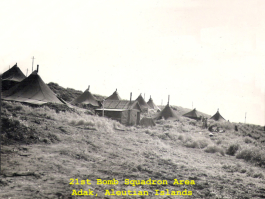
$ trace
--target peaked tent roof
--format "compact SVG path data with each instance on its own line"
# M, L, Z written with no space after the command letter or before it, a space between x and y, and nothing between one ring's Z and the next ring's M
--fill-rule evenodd
M147 103L151 109L160 110L160 109L153 101L150 95L150 98L148 102Z
M43 104L50 102L54 103L63 104L56 96L54 92L46 85L36 71L33 72L33 73L18 84L13 87L7 91L3 92L3 99L13 101L23 102L40 105Z
M196 109L196 108L191 111L182 115L185 117L187 117L193 119L200 119L201 114L198 113Z
M168 119L175 119L173 118L177 119L178 117L178 116L174 110L168 105L170 104L167 104L164 109L153 117L153 119L163 119L161 118Z
M219 112L219 108L214 116L213 114L213 116L209 119L214 119L212 120L223 122L221 121L226 121L221 115Z
M91 105L95 107L100 107L100 104L99 103L94 96L90 93L89 88L85 90L85 92L71 102L71 104L80 104Z
M150 109L149 105L147 104L141 94L140 94L136 100L137 101L138 101L140 105L143 110L147 110Z
M17 65L17 62L14 66L2 74L2 79L3 81L6 80L20 82L24 79L26 78L26 77Z
M118 93L116 88L116 91L111 95L104 100L121 100L121 98Z
M130 109L128 110L135 109L141 111L142 111L142 110L139 103L137 102L139 101L131 101L131 102L127 100L107 100L105 101L104 102L104 109L118 109L125 110Z

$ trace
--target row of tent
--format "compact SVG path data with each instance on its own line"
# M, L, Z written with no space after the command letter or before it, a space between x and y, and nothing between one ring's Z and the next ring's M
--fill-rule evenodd
M178 118L177 113L167 104L164 109L160 111L159 107L154 103L151 97L147 103L140 93L139 97L136 100L132 101L130 97L130 101L126 100L122 100L117 91L117 89L113 94L108 97L102 102L98 101L91 93L88 88L87 90L71 102L72 105L80 104L87 105L94 107L96 111L100 114L104 109L106 117L109 113L109 117L114 117L114 119L123 120L122 118L124 117L128 120L130 124L139 124L140 119L139 112L145 112L151 109L159 111L152 119L171 119ZM37 70L33 72L27 78L23 73L16 64L14 66L4 73L3 72L2 79L3 89L2 98L5 100L22 102L40 105L50 102L55 103L62 104L66 104L66 102L58 97L56 95L44 82L38 74L39 67L37 65ZM193 119L197 120L201 118L201 114L199 114L195 109L183 115L184 116ZM215 115L210 118L219 121L226 121L220 114L218 110ZM135 117L135 121L131 120Z
M36 104L40 105L48 102L57 103L65 103L55 95L51 89L46 85L38 74L39 68L30 75L27 78L16 64L2 75L3 99L29 103ZM89 87L85 90L86 91L71 102L71 104L80 104L89 105L96 108L101 107L102 103L96 99L90 91L89 92ZM149 102L148 100L147 104L141 95L134 101L138 101L141 107L141 111L145 111L151 109L160 110L155 104L150 96ZM105 99L105 101L116 100L122 100L118 93L116 88L116 91L110 96Z
M85 92L71 102L71 104L75 105L76 104L80 104L89 105L93 107L100 107L102 106L102 102L98 101L89 90L89 86L88 89L85 90ZM141 94L140 94L136 100L134 101L137 101L141 107L141 111L148 111L148 109L160 110L160 109L154 102L150 95L150 98L148 102L145 102L145 101ZM108 101L121 101L130 102L126 100L122 100L122 99L119 95L116 88L113 94L112 94L104 100L104 105L107 105L108 108ZM131 99L130 100L131 102Z
M193 110L183 115L184 116L190 118L190 119L201 120L201 119L203 116L203 115L199 113L196 109L193 109ZM219 112L219 108L217 111L210 119L212 119L216 121L222 122L226 121Z

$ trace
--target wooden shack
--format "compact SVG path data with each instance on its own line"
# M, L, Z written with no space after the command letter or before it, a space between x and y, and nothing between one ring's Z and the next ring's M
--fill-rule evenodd
M138 101L117 100L116 100L108 100L104 101L103 106L99 109L95 109L95 113L100 116L103 116L103 112L104 112L104 116L120 122L121 124L128 125L138 125L140 122L140 114L142 111Z

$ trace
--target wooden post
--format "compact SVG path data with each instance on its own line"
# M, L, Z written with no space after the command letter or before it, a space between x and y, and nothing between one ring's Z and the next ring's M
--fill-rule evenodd
M170 95L168 95L168 104L169 106L170 96Z
M245 112L245 125L246 123L246 116L247 112Z
M28 67L27 69L26 78L28 75Z

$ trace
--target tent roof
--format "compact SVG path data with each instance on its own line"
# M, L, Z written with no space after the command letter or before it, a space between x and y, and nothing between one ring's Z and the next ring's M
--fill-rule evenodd
M118 93L116 88L116 91L111 95L104 100L121 100L121 98Z
M213 114L213 116L209 119L212 119L216 121L226 121L221 115L219 112L219 109L214 116Z
M3 80L15 81L19 82L26 78L26 77L17 65L16 63L14 66L2 74L2 80L5 81Z
M101 108L97 108L99 109L94 109L100 111L101 111L105 110L103 111L109 111L112 112L110 111L115 112L120 112L129 110L127 109L107 109L103 108L105 109Z
M196 109L193 109L193 110L185 114L183 114L183 116L193 119L199 119L201 115L201 113L200 115Z
M153 118L154 119L161 119L159 118L171 119L178 118L178 116L174 110L169 106L169 105L168 103L163 110L155 115Z
M147 104L141 94L140 94L136 100L137 101L138 101L142 109L150 109L149 105Z
M64 104L57 97L53 91L45 84L39 75L35 72L34 72L18 84L7 91L3 92L3 99L13 101L24 102L28 103L41 105L49 102L61 104Z
M124 109L122 110L127 109L128 110L135 109L141 111L142 111L142 110L138 102L139 101L131 101L131 102L127 100L108 100L104 101L104 109Z
M99 103L94 96L90 93L89 89L86 89L84 93L83 93L71 102L71 104L82 104L91 105L95 107L99 107L100 105Z
M147 103L148 105L151 109L160 110L160 109L153 101L151 97L150 97L149 101Z

